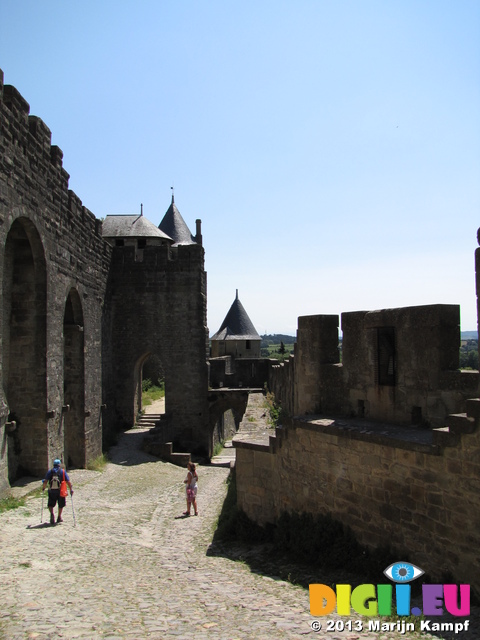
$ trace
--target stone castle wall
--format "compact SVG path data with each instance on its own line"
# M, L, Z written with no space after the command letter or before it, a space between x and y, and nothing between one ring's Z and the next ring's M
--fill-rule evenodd
M337 316L310 316L299 319L296 353L285 365L277 365L270 370L269 386L291 417L264 443L235 439L238 504L249 517L261 524L277 521L282 512L328 514L352 528L361 542L372 547L389 545L440 581L448 574L480 591L480 561L477 551L480 544L480 409L478 372L458 371L459 308L448 304L422 307L342 314L343 362L337 360ZM475 254L477 281L477 305L480 291L480 249Z
M211 454L214 429L209 425L206 307L206 277L202 244L174 247L147 246L136 257L134 247L113 247L102 239L102 224L68 187L69 176L62 164L63 152L51 143L51 132L40 118L30 115L28 103L14 87L5 85L0 71L0 440L0 494L4 494L13 480L23 475L42 476L55 457L60 457L67 467L83 467L102 452L102 441L108 442L110 434L120 427L132 426L141 403L142 367L150 355L160 355L166 376L166 434L179 448Z
M278 431L269 446L235 441L238 506L251 518L259 523L275 522L283 511L301 513L332 514L334 518L351 527L361 542L370 547L390 545L412 562L440 579L446 573L453 575L455 580L470 583L480 592L480 565L477 550L480 544L480 457L479 400L470 402L470 416L466 424L474 432L454 435L450 446L402 440L392 432L389 437L370 434L325 421L296 420Z
M69 176L62 165L62 151L51 143L51 132L40 118L29 115L29 105L14 87L3 84L3 73L0 73L0 300L0 437L2 444L0 459L0 491L8 485L8 478L27 471L32 474L43 474L55 456L61 456L80 467L101 453L101 321L111 248L101 239L101 224L68 187ZM75 386L82 379L81 389Z

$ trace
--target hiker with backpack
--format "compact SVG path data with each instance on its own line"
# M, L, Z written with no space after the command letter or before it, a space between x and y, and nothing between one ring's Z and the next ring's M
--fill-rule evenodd
M65 470L61 468L61 463L60 459L55 459L53 468L48 470L43 483L42 492L49 484L48 495L48 506L50 513L50 524L55 525L54 508L58 501L58 512L57 523L63 522L61 515L66 502L67 490L67 484L70 489L70 495L73 495L73 491L72 484L68 475Z

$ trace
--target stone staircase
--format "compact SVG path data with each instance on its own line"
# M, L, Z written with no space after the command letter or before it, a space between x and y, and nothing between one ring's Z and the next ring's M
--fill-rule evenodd
M158 414L154 413L150 414L144 412L137 420L135 426L138 428L152 428L156 427L161 420L163 414L158 413Z
M235 455L236 453L231 440L225 442L223 448L220 453L215 456L211 458L210 464L214 466L219 466L226 467L232 469L235 465Z
M191 459L190 453L184 452L173 452L173 442L160 443L155 441L149 442L144 442L143 449L149 453L158 457L163 460L171 463L186 468Z
M164 414L149 413L145 413L138 418L135 425L136 428L149 429L145 434L142 446L143 450L163 460L182 467L186 467L191 458L190 453L184 452L173 452L173 443L169 440L167 427L164 423Z

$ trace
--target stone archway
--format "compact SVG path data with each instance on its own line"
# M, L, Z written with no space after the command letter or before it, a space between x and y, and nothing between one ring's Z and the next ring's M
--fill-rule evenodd
M137 359L134 368L134 403L133 410L134 422L140 413L142 408L142 387L143 365L147 360L151 353L148 352Z
M21 475L43 474L48 460L47 432L46 337L46 262L42 242L35 226L28 218L20 217L14 221L6 238L3 280L3 363L4 389L10 413L9 419L16 422L16 429L8 437L8 474L10 483Z
M85 401L84 386L85 382L84 367L84 341L83 312L78 292L72 287L66 301L63 326L64 344L64 402L62 415L64 431L64 460L68 468L75 467L84 468L86 463L85 438Z
M148 352L139 357L135 364L134 371L134 415L137 417L143 408L142 401L143 381L148 378L154 386L160 386L162 383L165 390L165 370L161 358L156 354Z

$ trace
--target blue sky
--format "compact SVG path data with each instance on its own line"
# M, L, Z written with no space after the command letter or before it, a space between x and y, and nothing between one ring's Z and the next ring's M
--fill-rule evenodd
M219 328L239 288L239 296L258 332L295 334L298 316L437 303L460 304L462 330L477 329L474 260L480 216L480 10L479 0L288 0L204 0L81 0L0 0L0 64L7 84L13 84L52 131L52 142L62 149L71 187L95 216L139 212L143 202L145 216L158 225L169 205L174 184L176 204L193 233L196 218L201 218L208 276L208 322L211 335Z

